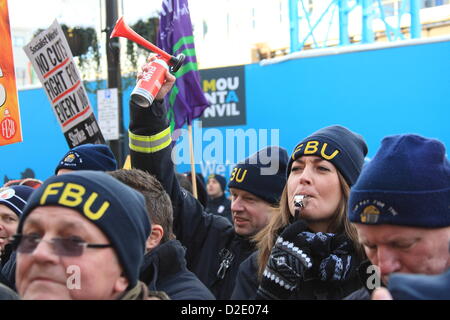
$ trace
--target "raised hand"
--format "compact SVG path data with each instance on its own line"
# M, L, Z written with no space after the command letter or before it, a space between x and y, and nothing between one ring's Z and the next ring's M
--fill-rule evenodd
M304 221L298 221L286 228L276 241L275 245L272 250L257 293L257 298L262 299L285 299L289 298L300 283L305 278L305 274L313 265L310 253L310 245L307 234L302 232L307 229Z
M165 81L155 98L157 100L162 100L170 91L174 85L177 78L173 75L168 71L167 70L165 78ZM139 81L142 77L144 72L148 72L149 64L158 58L157 55L153 54L148 57L147 62L146 64L141 67L141 71L138 72L137 77L137 81Z

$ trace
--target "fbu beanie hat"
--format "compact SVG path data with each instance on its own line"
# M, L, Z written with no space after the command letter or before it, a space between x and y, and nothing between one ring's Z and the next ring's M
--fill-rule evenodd
M383 139L382 144L376 155L364 168L357 182L351 190L349 204L349 217L352 222L368 224L387 224L428 228L436 228L450 226L450 164L445 155L445 146L437 140L425 138L417 135L406 134L387 137Z
M364 159L368 151L367 145L361 135L355 133L342 126L335 125L320 129L300 142L296 147L293 152L288 165L287 175L289 176L292 165L294 161L303 156L318 156L334 164L334 165L344 177L347 183L351 186L355 183L360 173L364 163Z
M20 233L31 211L37 206L58 206L70 208L78 212L85 218L99 228L109 239L122 267L131 287L135 286L138 280L139 270L144 257L146 240L150 233L151 227L144 198L140 193L129 187L103 172L95 171L79 171L57 176L53 176L45 181L43 185L32 194L24 210L18 226L18 233Z
M275 146L270 146L259 151L243 161L237 164L232 173L230 179L228 186L230 188L234 188L243 190L255 195L271 204L276 204L279 202L281 195L286 183L286 167L288 160L288 155L285 149Z

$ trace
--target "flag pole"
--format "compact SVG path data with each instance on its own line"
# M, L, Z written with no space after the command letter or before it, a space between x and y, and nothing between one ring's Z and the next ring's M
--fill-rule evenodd
M193 134L192 125L193 124L189 123L188 124L189 145L190 151L191 173L191 178L193 194L196 199L198 199L197 185L196 178L195 159L194 155L193 138Z

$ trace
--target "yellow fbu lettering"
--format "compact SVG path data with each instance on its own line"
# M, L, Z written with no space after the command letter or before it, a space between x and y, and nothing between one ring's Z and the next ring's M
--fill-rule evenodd
M243 170L242 174L241 173L241 168L239 168L239 169L236 176L236 182L240 183L244 181L246 175L248 170ZM239 178L240 173L241 175L240 177Z
M82 196L85 194L86 190L83 186L77 185L79 184L68 183L65 187L63 192L60 197L58 202L63 205L66 206L71 207L75 207L80 204L83 200Z
M40 205L44 205L48 197L49 196L53 195L57 195L59 193L60 189L64 184L65 183L59 182L57 183L53 183L48 185L44 191L41 197L40 201Z
M91 209L92 204L93 204L98 196L98 194L94 192L93 192L85 203L83 209L84 213L89 219L93 220L97 220L101 218L109 207L110 203L107 201L103 202L103 203L100 208L97 212L92 212Z
M338 153L339 155L339 150L337 149L330 155L326 155L325 152L328 145L327 143L324 143L321 150L321 156L326 160L330 160L334 158Z
M84 197L86 193L86 188L81 185L73 183L67 183L66 185L62 182L49 184L44 191L40 199L40 205L45 205L49 196L58 196L57 203L70 208L74 208L82 205L83 214L91 220L97 220L102 217L110 206L110 202L104 200L96 212L92 211L92 206L97 199L99 194L95 192L91 192L88 198Z
M294 151L292 155L292 160L295 160L295 156L297 152L298 152L302 149L303 145L304 144L300 144Z
M231 176L230 181L232 181L236 180L236 182L240 183L244 180L248 170L244 170L241 175L241 168L234 168L234 169Z
M304 153L305 154L315 154L318 150L317 146L318 148L319 143L318 141L309 141L306 146Z
M233 181L234 180L237 169L238 168L234 168L230 178L230 181Z

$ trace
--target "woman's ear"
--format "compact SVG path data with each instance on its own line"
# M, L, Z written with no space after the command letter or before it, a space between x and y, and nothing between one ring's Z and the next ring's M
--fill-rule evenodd
M152 224L152 230L150 235L147 239L146 244L146 251L150 251L151 250L159 245L164 234L164 231L162 226L158 224Z

